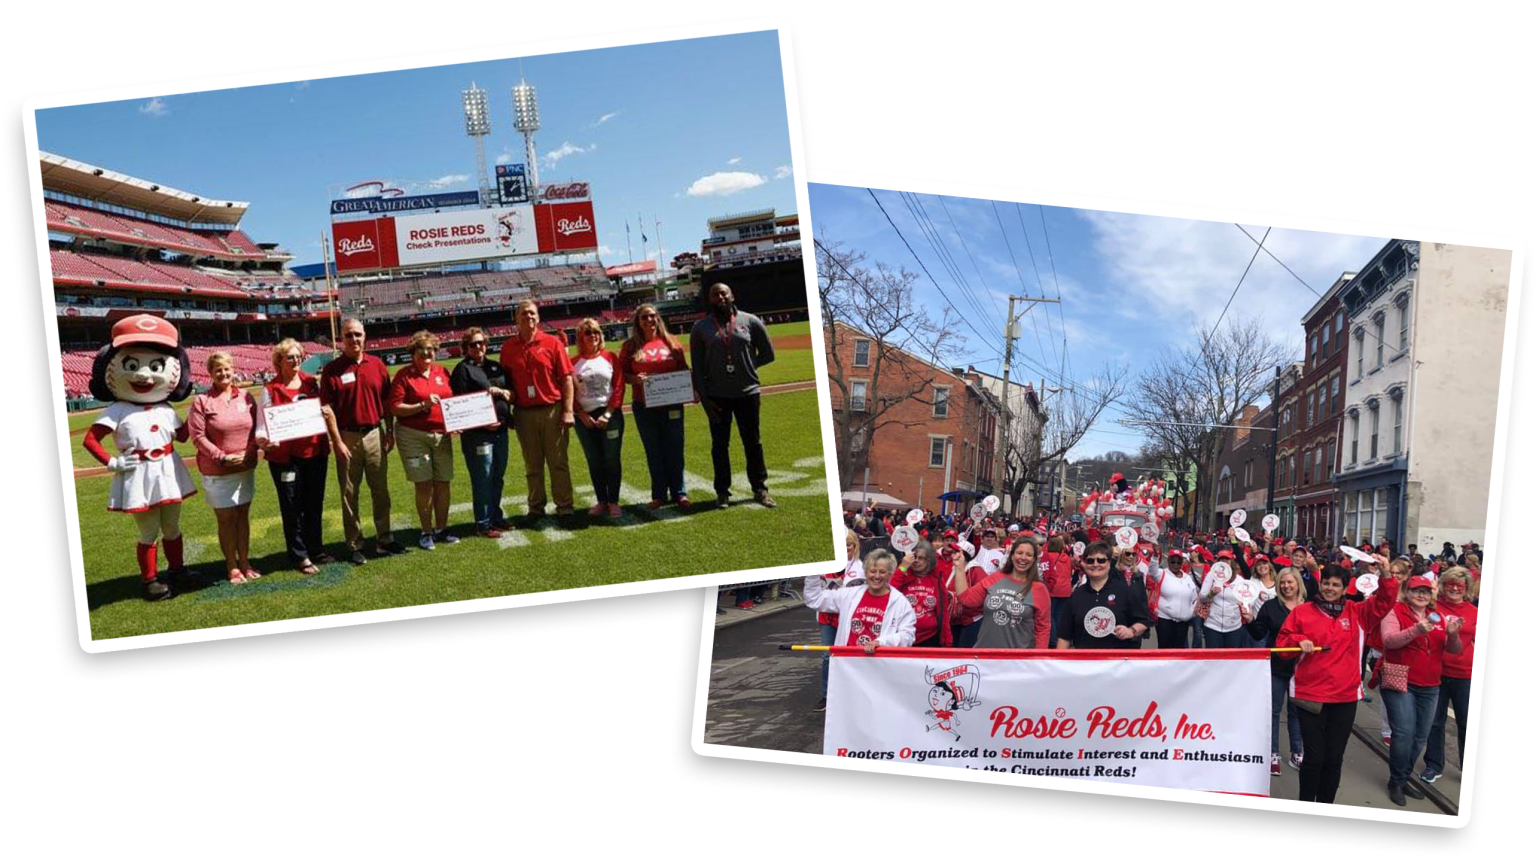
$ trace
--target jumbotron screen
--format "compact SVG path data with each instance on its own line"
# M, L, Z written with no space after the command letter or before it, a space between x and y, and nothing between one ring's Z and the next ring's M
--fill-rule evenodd
M333 249L338 273L394 269L400 267L462 262L524 255L580 252L598 247L592 201L588 200L396 216L383 216L373 219L333 223Z

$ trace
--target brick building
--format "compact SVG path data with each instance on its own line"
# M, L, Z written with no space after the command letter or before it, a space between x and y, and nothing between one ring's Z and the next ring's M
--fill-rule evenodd
M1348 354L1349 315L1340 298L1356 274L1347 272L1342 274L1304 316L1302 322L1306 334L1303 376L1299 386L1296 417L1298 432L1295 444L1297 459L1295 478L1295 520L1289 535L1320 540L1336 538L1339 533L1338 499L1334 476L1339 460L1345 402L1345 367Z
M1215 517L1214 527L1219 531L1228 527L1230 514L1237 509L1245 509L1248 515L1244 526L1251 532L1257 531L1259 523L1266 512L1266 500L1269 493L1269 462L1273 448L1273 404L1261 409L1251 405L1245 406L1234 424L1240 428L1226 430L1222 449L1217 461Z
M1273 512L1281 519L1278 534L1289 537L1294 535L1296 522L1295 497L1299 481L1297 473L1301 438L1301 427L1297 421L1302 381L1305 367L1304 362L1297 361L1288 364L1280 369L1274 392L1274 404L1278 406L1278 444L1274 474Z
M937 366L886 345L886 358L880 365L879 392L875 392L874 371L877 349L873 339L839 322L836 338L828 341L839 354L855 411L870 411L895 400L879 418L868 441L854 441L854 449L863 455L868 468L868 491L886 494L916 506L940 510L946 505L937 497L949 490L969 490L984 495L995 493L994 469L1000 402L983 387L976 374ZM849 494L864 491L864 471L844 479ZM834 387L833 412L841 411L842 400ZM922 384L920 398L902 398ZM833 424L841 445L845 432L841 424Z

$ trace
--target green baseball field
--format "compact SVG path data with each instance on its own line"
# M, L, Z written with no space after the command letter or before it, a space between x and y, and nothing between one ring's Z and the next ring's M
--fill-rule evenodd
M752 503L739 437L732 433L733 504L724 510L715 508L707 421L699 406L686 407L685 477L694 508L649 510L649 476L642 447L631 418L625 417L622 518L587 518L593 490L581 448L572 432L569 451L579 517L570 531L550 518L530 529L506 531L498 540L475 535L468 476L460 460L455 476L449 529L463 540L428 552L415 546L419 533L413 494L397 455L390 453L391 520L395 538L410 551L357 566L345 562L338 486L334 474L326 493L325 549L340 560L307 577L292 569L284 548L281 519L267 466L258 466L257 494L251 510L251 561L264 577L240 586L227 583L212 510L200 494L184 504L181 520L188 563L198 584L165 602L144 602L134 556L135 532L131 517L105 510L110 480L79 443L98 411L69 416L76 491L93 640L642 581L825 560L834 556L808 323L771 325L778 359L763 369L762 432L771 493L780 505L772 511ZM512 440L502 506L510 519L524 514L527 488L515 436ZM373 540L367 490L360 503L368 551ZM200 489L191 445L179 446Z

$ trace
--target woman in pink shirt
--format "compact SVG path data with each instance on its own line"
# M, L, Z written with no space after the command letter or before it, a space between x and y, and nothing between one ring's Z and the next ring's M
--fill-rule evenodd
M644 400L644 386L648 376L688 371L687 353L677 338L670 333L654 304L641 304L635 311L630 323L630 335L619 351L623 374L633 383L632 413L646 456L651 482L650 509L655 510L670 502L685 510L692 506L684 484L684 434L683 404L647 406Z
M241 584L262 576L249 561L249 508L253 498L257 446L255 438L256 404L250 394L233 386L234 370L231 354L220 351L210 355L206 364L213 383L208 391L195 397L189 415L190 438L197 452L197 466L203 477L204 489L215 512L220 546L224 554L230 583Z

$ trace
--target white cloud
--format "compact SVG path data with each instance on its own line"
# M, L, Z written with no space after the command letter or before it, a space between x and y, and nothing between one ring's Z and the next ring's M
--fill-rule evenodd
M762 185L767 182L763 176L750 172L736 171L734 172L716 172L700 178L692 183L687 190L687 194L692 197L719 196L730 195Z
M440 189L450 186L462 184L470 180L470 176L466 174L450 174L425 182L423 186L429 189Z
M157 96L152 98L149 102L145 103L139 107L139 113L156 118L164 116L169 113L169 107L162 98Z
M595 128L602 125L621 114L622 110L602 114L589 128Z
M787 165L781 165L776 168L774 174L774 179L779 180L791 177L793 173L791 166Z
M727 163L729 165L734 165L738 164L742 161L742 157L737 156L729 159Z
M597 150L597 144L591 144L584 147L565 141L561 146L553 150L545 152L542 156L548 167L552 168L560 161L571 155L587 153Z

